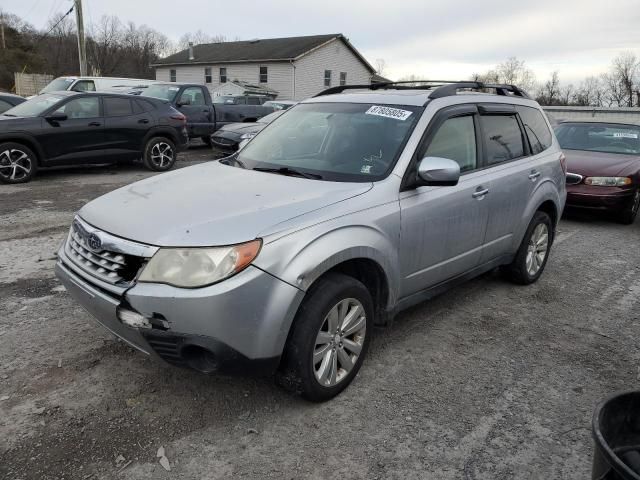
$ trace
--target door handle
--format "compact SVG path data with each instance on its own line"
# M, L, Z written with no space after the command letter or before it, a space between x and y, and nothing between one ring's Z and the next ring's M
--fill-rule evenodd
M149 120L147 119L142 119L138 120L138 123L141 124L148 124L149 122Z
M533 181L535 181L540 177L541 173L535 170L532 170L528 177L530 179Z
M203 109L202 112L205 113L209 113L209 110L205 109Z
M101 126L101 123L99 122L91 122L87 125L89 126L93 126L96 127Z
M472 195L473 198L482 199L483 197L489 193L489 189L481 187L478 187L474 193Z

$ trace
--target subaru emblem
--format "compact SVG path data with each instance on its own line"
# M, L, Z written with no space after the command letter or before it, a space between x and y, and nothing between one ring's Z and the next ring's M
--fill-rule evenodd
M101 249L102 244L101 239L95 234L93 233L88 236L86 241L88 246L91 250L96 251Z

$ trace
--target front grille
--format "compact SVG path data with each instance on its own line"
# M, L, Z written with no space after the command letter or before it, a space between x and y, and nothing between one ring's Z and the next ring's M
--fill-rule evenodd
M215 144L216 143L222 145L229 146L235 144L236 142L227 138L214 136L212 138Z
M72 224L65 247L65 252L71 261L82 270L107 283L115 285L125 285L133 281L144 260L143 258L118 252L103 248L92 249L88 244L90 237L96 237L95 232L90 235L77 219Z
M567 173L566 176L566 184L568 185L572 185L581 183L583 179L583 176L578 174L572 173Z
M180 353L182 338L168 335L156 335L145 332L143 334L150 347L165 361L176 366L187 366Z

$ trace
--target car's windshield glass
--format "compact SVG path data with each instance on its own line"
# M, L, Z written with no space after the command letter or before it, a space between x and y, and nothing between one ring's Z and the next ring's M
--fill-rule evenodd
M593 151L607 153L630 154L640 154L640 126L618 124L596 123L564 123L559 125L555 129L556 135L562 148L566 149L583 150Z
M261 123L266 124L270 123L278 117L284 113L284 111L280 110L269 114L257 120L258 123Z
M178 86L158 84L150 85L149 84L148 88L143 89L139 96L158 98L172 102L174 100L179 90Z
M406 106L340 103L311 103L294 106L280 119L267 127L240 151L237 158L239 164L249 168L292 169L320 177L325 180L363 182L377 180L387 175L400 152L421 112L421 107Z
M60 95L43 94L26 101L5 112L4 114L9 116L24 117L34 117L39 115L60 101L64 97Z
M65 78L61 77L53 80L45 87L41 91L40 93L44 93L56 91L66 91L69 87L75 80L71 78Z

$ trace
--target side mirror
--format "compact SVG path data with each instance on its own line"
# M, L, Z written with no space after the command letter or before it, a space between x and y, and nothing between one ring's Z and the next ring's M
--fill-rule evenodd
M53 114L46 116L45 119L50 122L55 122L64 121L68 119L68 116L65 114Z
M460 167L458 163L450 159L438 157L425 157L418 163L417 178L418 186L453 186L458 183L460 176Z
M188 98L182 98L184 99L180 99L176 104L178 107L190 105L191 104L191 100Z

